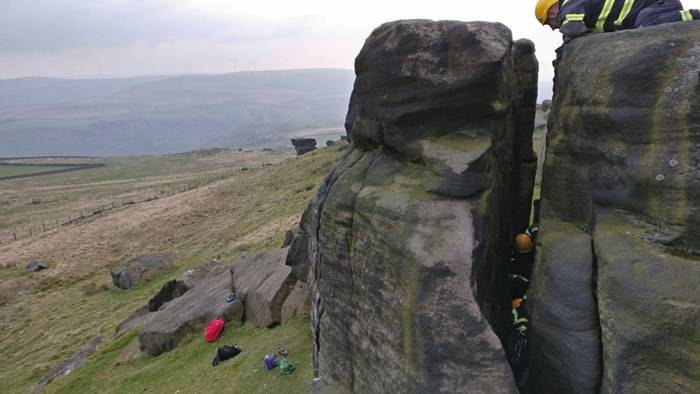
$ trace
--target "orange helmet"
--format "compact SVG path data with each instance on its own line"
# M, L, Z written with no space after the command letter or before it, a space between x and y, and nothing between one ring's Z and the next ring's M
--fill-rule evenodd
M537 19L542 25L546 24L548 13L551 7L559 1L557 0L538 0L535 9L535 15Z
M516 248L519 253L527 253L531 251L533 247L533 243L531 237L524 233L516 235L515 240Z
M513 299L512 302L511 307L512 305L512 309L515 309L519 308L523 301L523 298L515 298L517 299Z

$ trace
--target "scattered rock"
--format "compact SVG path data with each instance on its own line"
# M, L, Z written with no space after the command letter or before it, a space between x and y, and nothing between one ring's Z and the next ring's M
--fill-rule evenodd
M43 261L39 260L32 260L27 264L26 269L27 271L32 272L36 272L48 269L48 267Z
M212 270L217 270L223 267L222 263L215 261L210 261L187 271L177 278L167 282L161 288L148 302L146 305L136 310L124 321L117 326L116 335L120 336L127 331L143 324L144 317L151 312L155 312L161 309L164 304L172 300L181 296L204 280Z
M316 149L317 141L312 138L304 138L298 137L300 138L292 138L292 143L295 148L297 155L300 156Z
M226 266L219 266L212 269L196 286L179 297L162 305L159 310L142 315L132 327L141 326L141 333L139 337L140 349L155 356L171 350L179 343L186 334L201 328L209 321L215 319L224 319L227 325L240 325L243 317L243 305L240 300L231 303L225 302L225 296L233 292L233 285L230 268Z
M141 350L156 356L173 349L182 339L188 333L201 328L211 319L224 319L227 326L236 326L241 324L244 317L258 327L268 327L282 322L282 311L289 294L296 290L294 297L286 306L285 316L293 317L304 312L303 300L291 274L291 268L285 265L288 247L277 251L250 256L243 255L230 266L215 262L211 262L189 271L176 280L168 282L151 300L149 304L135 311L118 329L118 335L135 328L140 328L139 342ZM225 299L230 293L239 296L236 301L229 303ZM189 287L182 295L166 300L172 296Z
M120 289L127 290L131 288L139 282L143 278L145 274L153 272L166 272L172 268L173 264L169 256L166 253L158 252L137 257L117 267L111 271L111 275L114 285Z
M97 347L102 342L102 337L98 336L94 338L78 352L68 358L58 366L47 373L33 389L31 393L37 393L43 389L55 379L61 376L66 376L83 365L89 356L96 351Z
M6 296L2 295L0 295L0 307L1 307L7 304L8 300Z

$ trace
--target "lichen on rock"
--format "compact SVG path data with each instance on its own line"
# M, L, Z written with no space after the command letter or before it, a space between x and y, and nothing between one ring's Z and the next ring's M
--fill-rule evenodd
M313 385L355 392L517 392L502 346L510 326L510 301L507 259L512 234L527 225L536 162L531 145L536 94L537 63L531 41L513 42L510 31L499 23L411 20L383 24L370 35L356 60L356 80L345 124L353 146L335 166L304 214L300 230L309 237L309 276L315 376L326 384Z

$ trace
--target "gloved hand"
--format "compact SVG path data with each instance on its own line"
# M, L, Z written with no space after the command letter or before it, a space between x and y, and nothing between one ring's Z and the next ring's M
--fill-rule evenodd
M559 27L560 31L563 35L564 43L568 43L572 40L576 38L584 35L590 32L585 23L581 22L571 22L563 24Z

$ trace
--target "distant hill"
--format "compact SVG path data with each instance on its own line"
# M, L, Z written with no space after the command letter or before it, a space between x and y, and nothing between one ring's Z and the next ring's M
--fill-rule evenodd
M350 70L316 69L303 70L248 72L214 75L194 75L171 77L156 77L118 78L98 80L77 80L33 78L0 81L0 156L71 155L97 155L101 156L163 154L211 147L288 146L288 136L299 130L342 128L355 74Z

